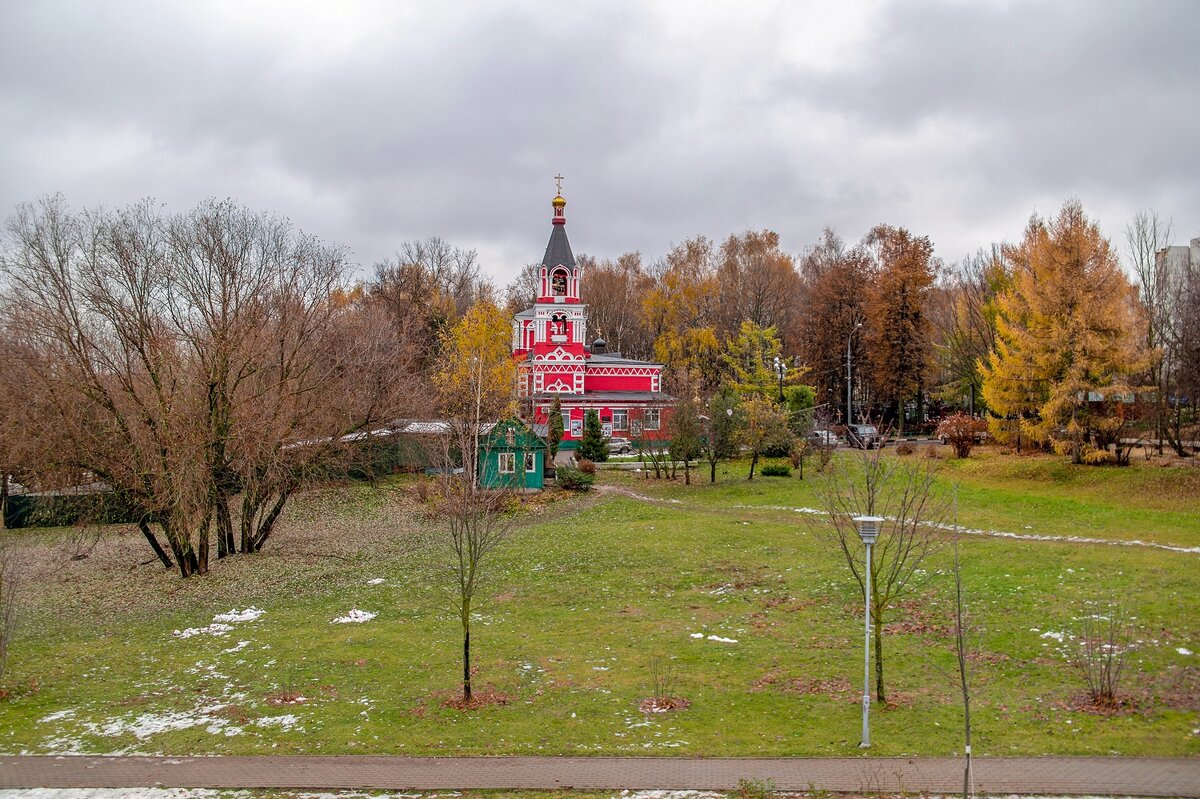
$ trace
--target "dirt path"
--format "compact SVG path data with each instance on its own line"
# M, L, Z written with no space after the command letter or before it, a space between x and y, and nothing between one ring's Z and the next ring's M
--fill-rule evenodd
M988 529L978 529L939 523L938 529L965 535L1027 541L1148 548L1184 554L1200 554L1200 546L1188 547L1134 539L1108 539L1084 536L1070 536L1029 533L1019 533ZM757 505L737 504L722 508L670 498L653 497L619 486L597 486L599 493L613 494L662 507L673 507L681 509L701 509L711 512L727 513L729 509L772 511L813 516L825 516L826 512L816 508L769 505Z

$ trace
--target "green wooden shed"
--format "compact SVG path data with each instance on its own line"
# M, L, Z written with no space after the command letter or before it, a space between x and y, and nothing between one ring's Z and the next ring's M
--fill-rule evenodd
M482 434L479 441L480 485L489 488L514 488L526 490L541 490L544 486L545 459L547 448L546 442L526 423L514 416L494 424Z

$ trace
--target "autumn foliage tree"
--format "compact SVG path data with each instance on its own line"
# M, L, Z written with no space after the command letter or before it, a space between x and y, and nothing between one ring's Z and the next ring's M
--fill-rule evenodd
M770 449L789 446L791 439L791 432L788 426L788 417L786 412L779 404L755 394L741 404L740 426L736 435L736 441L749 452L751 459L748 479L752 480L759 460Z
M898 433L903 434L906 415L905 404L909 399L916 399L919 407L931 360L931 329L926 307L935 275L932 244L927 237L917 237L904 229L881 225L871 232L866 241L877 255L878 264L869 292L866 332L869 362L879 401L895 405Z
M817 405L829 408L844 408L846 392L846 352L849 341L853 363L865 363L865 335L852 335L856 325L866 318L867 293L864 288L871 282L872 261L862 247L849 248L832 230L826 229L819 242L808 250L801 261L802 291L799 298L799 318L805 321L799 332L799 353L801 360L809 369L806 378L817 391ZM854 381L859 397L868 395L869 370L856 369Z
M1049 222L1033 216L1020 243L1004 249L1012 271L1012 285L998 296L997 347L981 365L984 398L995 413L1014 419L1021 433L1041 443L1055 441L1071 454L1073 463L1083 462L1090 435L1102 425L1105 416L1094 401L1097 395L1104 398L1132 394L1131 377L1145 370L1151 358L1143 343L1136 293L1120 267L1110 245L1076 200L1066 202L1057 217Z

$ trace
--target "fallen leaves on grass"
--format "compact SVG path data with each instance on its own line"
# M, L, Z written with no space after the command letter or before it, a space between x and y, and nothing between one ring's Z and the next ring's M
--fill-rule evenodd
M690 706L691 702L685 698L671 696L673 697L652 697L641 700L639 704L639 710L643 713L662 713L685 709Z
M441 706L462 711L474 710L492 706L506 706L512 701L512 697L508 694L498 691L490 687L478 691L474 691L472 697L468 700L458 696L445 699L441 702Z
M857 696L853 695L854 689L849 682L843 678L818 679L788 678L782 669L774 669L761 676L752 683L750 691L760 691L769 687L788 693L803 695L821 695L841 699L851 699L858 702Z

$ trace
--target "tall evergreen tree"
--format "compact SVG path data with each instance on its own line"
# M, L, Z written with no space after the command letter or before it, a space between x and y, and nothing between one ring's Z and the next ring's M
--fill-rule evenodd
M608 453L607 441L603 435L602 428L597 411L593 410L588 410L585 415L585 420L583 434L579 448L579 457L594 461L607 461Z
M556 395L549 413L548 424L548 446L547 457L549 463L553 463L565 433L562 415L562 409L560 397Z

